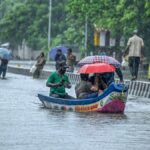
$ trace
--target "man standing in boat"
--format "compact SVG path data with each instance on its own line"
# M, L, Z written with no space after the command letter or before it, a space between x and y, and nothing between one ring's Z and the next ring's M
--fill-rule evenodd
M61 62L60 63L58 66L60 66L56 69L58 70L52 73L51 74L48 79L46 85L48 87L50 87L50 96L57 98L64 98L68 99L69 98L73 98L67 94L65 90L65 88L71 88L71 86L68 76L65 74L67 66L66 68L66 64L65 64Z

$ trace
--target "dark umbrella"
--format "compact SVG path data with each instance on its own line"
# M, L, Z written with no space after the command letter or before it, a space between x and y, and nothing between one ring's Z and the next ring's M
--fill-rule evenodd
M106 56L102 56L96 55L94 56L88 56L79 61L78 66L82 66L86 64L102 63L105 63L110 64L116 67L117 68L121 67L120 61L119 63L116 59L112 58L114 57Z
M49 59L50 57L53 61L54 60L58 49L61 49L63 54L66 56L67 54L68 48L67 48L64 46L59 46L52 48L49 52Z

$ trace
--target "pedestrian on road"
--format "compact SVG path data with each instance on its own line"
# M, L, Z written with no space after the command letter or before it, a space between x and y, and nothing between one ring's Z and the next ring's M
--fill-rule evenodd
M73 72L74 71L74 67L76 62L76 56L72 53L72 49L70 48L69 47L67 54L67 64L69 68L68 67L67 72Z
M36 65L35 63L36 68L33 74L33 78L39 78L43 68L46 62L46 61L45 57L44 52L41 52L39 56L35 59L37 59Z
M127 47L124 54L125 57L128 53L129 59L129 66L130 72L132 76L132 79L130 80L136 80L138 76L138 71L140 60L140 58L144 56L143 47L144 49L144 44L143 39L138 36L137 33L138 33L137 30L134 30L133 35L131 38L129 38L127 45Z
M0 69L0 78L2 74L2 79L5 79L6 75L7 68L8 62L8 60L3 58L1 58Z
M61 63L66 64L66 56L63 54L61 49L58 49L55 57L56 67L56 71L59 67L60 62Z

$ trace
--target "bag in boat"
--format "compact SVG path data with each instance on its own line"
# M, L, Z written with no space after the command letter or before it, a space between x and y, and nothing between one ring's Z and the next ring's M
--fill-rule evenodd
M33 73L35 72L36 68L36 66L34 65L30 68L30 72Z

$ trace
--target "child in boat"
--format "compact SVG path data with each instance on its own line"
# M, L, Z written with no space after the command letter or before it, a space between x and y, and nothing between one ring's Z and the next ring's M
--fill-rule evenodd
M86 97L88 95L92 93L93 93L94 89L90 89L92 88L92 83L88 81L89 77L88 79L88 74L80 74L81 81L80 82L76 84L75 89L76 96L78 99L82 99Z

